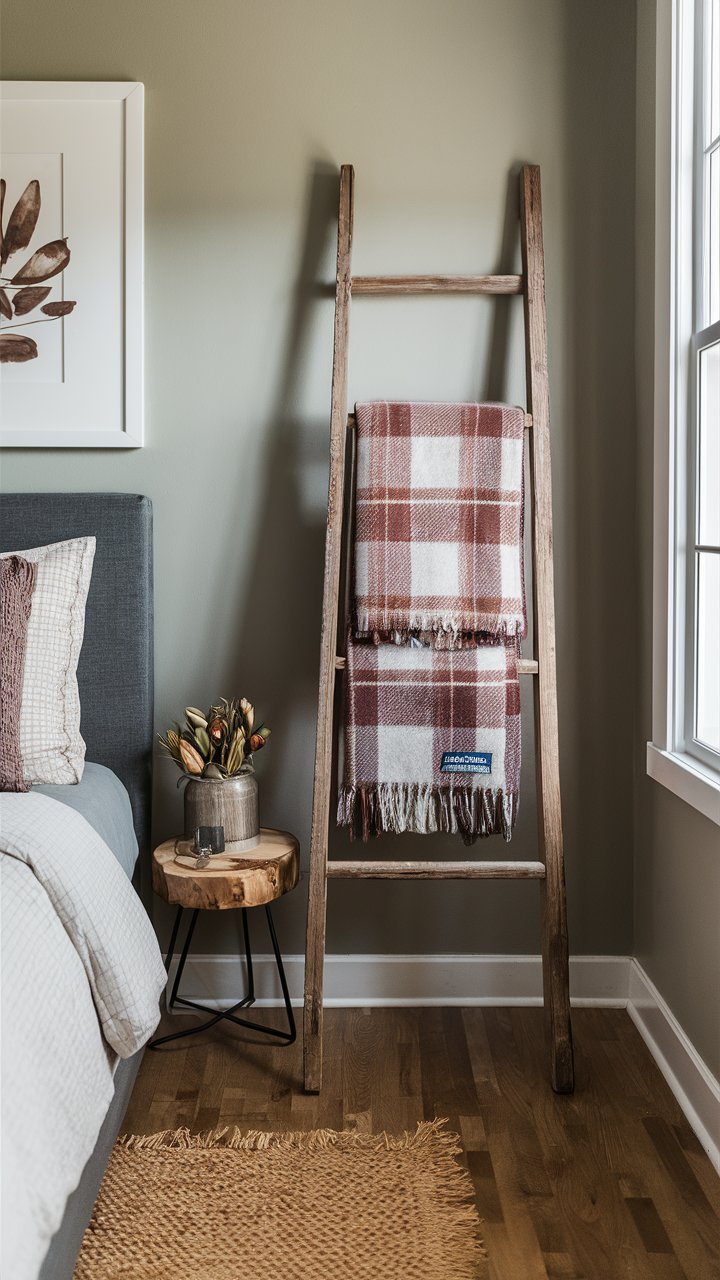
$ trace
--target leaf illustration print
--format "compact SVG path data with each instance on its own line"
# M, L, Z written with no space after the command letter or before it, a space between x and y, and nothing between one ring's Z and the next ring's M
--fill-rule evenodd
M60 276L70 262L71 254L66 237L55 239L36 248L19 268L5 266L13 256L29 248L36 230L41 207L41 191L39 179L31 179L14 206L5 225L4 208L7 185L5 179L0 179L0 363L23 363L37 358L39 353L36 338L17 332L31 325L50 323L70 315L77 304L73 301L60 299L47 301L53 286L43 283ZM30 320L23 319L39 307L41 315Z

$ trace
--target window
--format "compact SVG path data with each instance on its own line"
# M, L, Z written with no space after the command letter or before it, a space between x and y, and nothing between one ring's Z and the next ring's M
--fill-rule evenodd
M648 745L648 773L720 824L720 0L660 0L658 6L656 107L658 115L656 159L656 389L655 554L653 743Z

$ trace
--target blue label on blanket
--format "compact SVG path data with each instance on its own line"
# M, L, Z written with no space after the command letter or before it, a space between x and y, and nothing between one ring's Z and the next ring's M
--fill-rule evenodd
M492 752L459 752L447 751L442 754L440 772L457 773L490 774L492 770Z

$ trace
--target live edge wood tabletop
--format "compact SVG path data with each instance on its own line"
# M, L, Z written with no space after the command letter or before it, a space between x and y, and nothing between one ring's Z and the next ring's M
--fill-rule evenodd
M157 847L153 854L152 877L154 891L169 903L183 908L219 910L267 905L297 886L299 878L299 847L297 839L288 832L262 827L259 845L254 849L235 854L231 842L223 854L215 855L207 867L196 870L190 843L178 837L167 840Z

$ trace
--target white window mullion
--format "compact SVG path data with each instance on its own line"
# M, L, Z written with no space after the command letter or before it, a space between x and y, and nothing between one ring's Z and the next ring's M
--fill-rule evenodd
M692 643L691 660L688 664L690 678L685 719L686 749L708 767L720 770L720 599L716 586L720 563L720 379L717 362L720 358L720 320L695 333L693 340L693 364L697 406L694 417L694 445L691 475L693 479L693 539L691 572L694 586L691 611L688 619Z
M692 376L694 319L698 307L697 278L698 215L694 192L696 177L694 150L697 104L695 92L695 70L697 55L697 27L694 20L695 0L674 0L675 65L673 115L672 219L671 236L674 243L674 267L670 303L672 316L670 361L675 371L675 396L670 408L670 433L674 455L673 479L675 520L670 532L675 581L668 612L672 655L672 696L667 748L671 751L686 750L686 710L688 695L687 677L692 664L693 632L688 630L688 616L693 617L695 593L692 553L694 542L695 506L689 479L693 472L693 434L690 429L695 411L695 381Z

